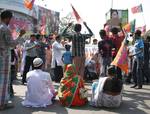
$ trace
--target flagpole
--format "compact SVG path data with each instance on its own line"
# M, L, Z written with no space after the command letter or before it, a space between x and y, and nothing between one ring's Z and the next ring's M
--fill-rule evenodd
M146 25L145 16L144 17L144 12L142 12L143 22L144 20L144 25Z
M113 7L113 0L111 0L111 10Z

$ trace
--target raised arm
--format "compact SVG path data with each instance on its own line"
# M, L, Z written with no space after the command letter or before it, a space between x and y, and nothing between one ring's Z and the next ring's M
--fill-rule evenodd
M90 34L83 34L87 37L85 38L91 38L93 36L93 32L91 30L87 25L86 22L83 22L83 23L87 29L89 33Z

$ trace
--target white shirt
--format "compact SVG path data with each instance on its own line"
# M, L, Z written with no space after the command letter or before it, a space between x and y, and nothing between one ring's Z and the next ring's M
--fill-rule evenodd
M23 106L30 107L46 107L47 105L51 105L52 103L52 101L51 101L53 97L55 92L54 87L52 83L52 81L49 73L45 72L43 72L43 71L39 69L40 70L34 70L27 73L27 90L26 92L25 99L22 103Z
M63 66L62 55L62 51L66 49L62 46L62 44L56 41L52 44L52 57L51 68L55 68L55 61L57 64L57 66Z

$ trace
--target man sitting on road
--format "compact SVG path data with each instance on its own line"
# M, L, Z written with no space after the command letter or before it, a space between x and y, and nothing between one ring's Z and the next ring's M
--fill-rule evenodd
M25 99L22 103L23 106L30 107L45 107L52 104L52 100L55 96L55 92L54 87L52 83L52 81L49 73L45 72L41 70L43 63L42 59L40 58L35 58L33 62L33 63L35 69L27 73L27 90L26 94Z

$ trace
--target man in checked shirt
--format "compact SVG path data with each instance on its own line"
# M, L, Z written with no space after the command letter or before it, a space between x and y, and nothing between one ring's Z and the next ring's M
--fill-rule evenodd
M68 28L70 28L72 24L73 23L69 23L65 30L63 31L62 36L63 36L67 38L72 39L72 52L73 60L73 64L75 64L77 73L83 78L84 76L85 60L85 40L92 37L93 35L93 33L87 25L86 22L83 22L83 23L87 29L89 33L90 34L81 34L80 31L81 33L81 28L82 28L81 24L75 24L74 29L74 33L68 34L70 33L67 33Z

